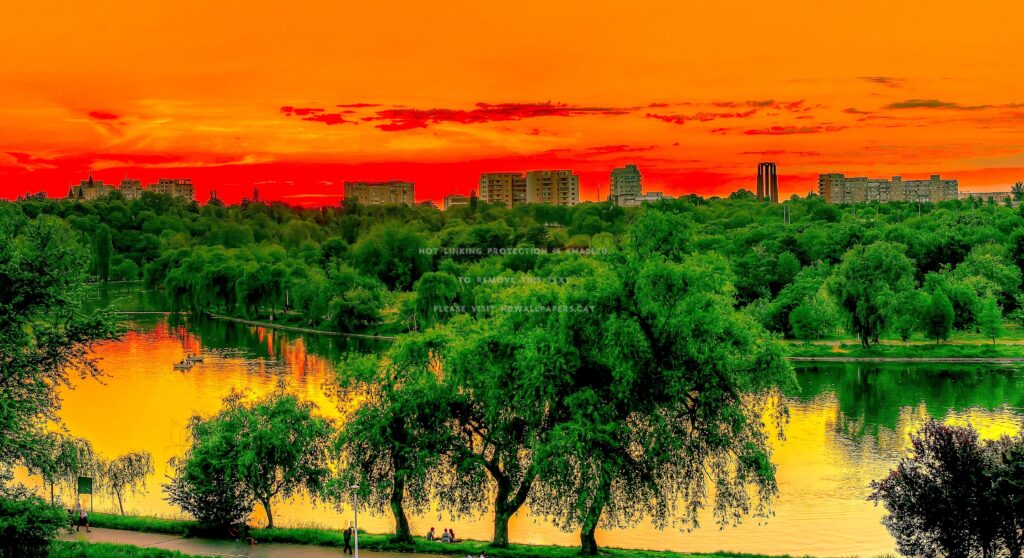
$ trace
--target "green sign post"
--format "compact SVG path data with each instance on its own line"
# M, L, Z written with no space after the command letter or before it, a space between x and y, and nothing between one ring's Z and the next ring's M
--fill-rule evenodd
M83 477L79 476L77 480L79 500L82 494L88 494L90 497L90 503L89 507L91 513L93 505L93 478L89 477Z

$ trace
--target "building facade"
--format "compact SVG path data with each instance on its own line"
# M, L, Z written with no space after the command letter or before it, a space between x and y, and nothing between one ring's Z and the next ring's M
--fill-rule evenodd
M761 162L758 166L756 189L756 195L758 200L768 200L772 203L779 203L778 179L776 163L772 162Z
M144 190L141 181L137 179L123 178L117 188L125 200L135 200L140 198Z
M579 177L570 170L540 170L526 172L526 203L543 203L553 205L573 206L579 203Z
M190 179L159 179L157 183L148 185L144 188L140 179L123 178L119 185L106 184L102 181L94 180L91 171L88 179L70 187L68 198L75 200L92 200L109 195L114 192L119 192L125 200L135 200L140 198L145 191L167 195L188 201L195 201L194 189Z
M447 211L450 207L464 205L468 205L473 195L468 196L457 194L451 194L445 196L443 200L443 209Z
M642 176L636 164L630 164L623 167L613 169L610 174L610 187L609 196L613 199L617 196L628 196L637 197L642 194Z
M503 172L499 173L482 173L478 184L480 200L487 203L500 203L510 208L517 205L527 203L527 189L526 176L522 173L514 173Z
M672 198L664 196L661 192L648 192L648 193L636 195L628 194L620 194L615 196L613 200L617 205L624 207L632 207L639 206L646 202L655 202Z
M364 205L380 205L395 204L414 205L414 183L402 181L385 181L381 182L344 182L344 200L355 200Z
M114 185L107 185L102 181L94 180L91 172L86 180L82 180L76 185L72 185L69 190L68 199L81 200L92 200L109 195L115 190Z
M168 195L175 198L191 201L195 201L195 194L193 185L191 179L178 179L160 178L157 183L147 185L145 190L154 193Z
M921 203L935 203L958 198L958 180L941 179L940 175L932 175L929 179L917 180L904 180L899 176L895 176L890 179L859 177L846 177L842 174L831 173L818 175L818 192L827 203L838 204L902 201Z

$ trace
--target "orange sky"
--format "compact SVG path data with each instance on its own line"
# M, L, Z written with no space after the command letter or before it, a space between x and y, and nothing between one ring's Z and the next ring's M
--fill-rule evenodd
M336 203L344 180L408 179L417 182L417 199L439 199L447 192L468 193L482 171L572 168L580 172L584 200L607 192L607 173L613 166L637 162L645 176L645 189L670 193L722 193L753 185L758 160L777 160L783 194L808 192L818 172L914 177L938 172L960 180L963 189L1001 190L1024 177L1024 7L1018 2L717 2L493 1L173 2L67 2L35 0L7 3L0 21L0 198L42 189L59 196L92 168L97 179L193 177L201 200L214 188L228 201L236 201L258 186L264 197L300 204Z

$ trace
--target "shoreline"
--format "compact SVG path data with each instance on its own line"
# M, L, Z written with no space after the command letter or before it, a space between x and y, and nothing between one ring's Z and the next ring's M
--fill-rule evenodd
M397 338L394 336L388 336L368 334L346 333L293 326L268 322L250 320L221 315L210 312L204 312L207 316L213 319L236 322L248 325L301 333L323 335L339 337L357 338L381 340L392 341Z
M787 356L786 359L793 362L852 362L923 363L972 364L1013 364L1024 363L1024 358L1016 357L881 357L831 356Z
M505 548L491 547L489 541L464 540L454 543L431 542L420 536L414 536L412 545L393 543L390 534L367 533L359 530L359 547L368 551L381 552L399 552L404 554L464 556L469 555L478 556L482 551L492 558L567 558L579 556L579 546L568 546L514 543ZM94 513L89 515L92 527L136 533L153 533L199 540L204 539L195 521L166 519L153 517ZM342 531L320 528L252 528L248 534L256 543L304 545L314 547L342 548L344 545ZM614 558L789 558L793 555L774 555L719 551L710 553L662 550L630 549L607 546L599 546L599 555Z

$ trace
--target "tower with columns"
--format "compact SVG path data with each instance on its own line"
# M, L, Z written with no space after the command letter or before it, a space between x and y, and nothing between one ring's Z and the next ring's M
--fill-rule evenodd
M778 203L779 199L777 170L775 162L763 162L758 164L757 185L756 194L758 200L768 200L772 203Z

